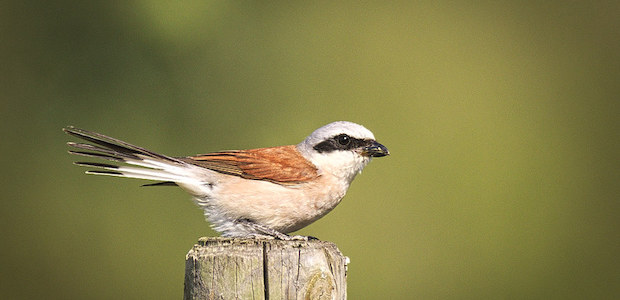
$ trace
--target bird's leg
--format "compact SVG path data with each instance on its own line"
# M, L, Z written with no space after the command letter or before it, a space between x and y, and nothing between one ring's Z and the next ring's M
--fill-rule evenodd
M234 222L241 224L250 228L258 234L252 234L249 236L255 237L259 237L263 235L272 237L281 240L292 240L292 237L286 234L277 231L271 228L255 223L248 219L239 219Z
M292 236L285 234L263 225L254 222L248 219L239 219L234 222L251 228L255 233L249 235L249 237L256 238L262 238L269 237L287 241L305 241L318 240L318 238L311 236L306 236L298 235Z

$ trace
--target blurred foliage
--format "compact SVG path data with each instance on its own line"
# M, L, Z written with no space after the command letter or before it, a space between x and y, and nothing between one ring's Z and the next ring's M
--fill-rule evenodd
M620 39L617 1L487 1L476 5L463 1L378 3L173 1L4 1L0 13L1 107L3 200L0 205L3 245L0 251L0 299L179 299L183 292L184 255L201 235L214 235L186 194L175 188L140 188L141 181L84 176L67 154L62 126L74 125L101 132L170 155L186 155L225 149L246 148L297 143L318 126L339 119L365 124L393 155L374 161L354 183L342 204L332 213L300 232L335 242L351 260L348 282L350 299L616 299L620 297L619 150Z

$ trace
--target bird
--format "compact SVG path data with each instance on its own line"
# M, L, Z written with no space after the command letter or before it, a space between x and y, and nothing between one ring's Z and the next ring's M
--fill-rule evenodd
M298 144L245 150L228 150L183 157L166 156L106 135L70 126L63 128L63 132L87 142L68 142L69 153L84 157L102 159L107 162L95 162L77 161L75 165L92 168L85 173L90 174L142 179L155 181L144 186L178 186L188 192L198 206L203 209L205 217L213 229L224 237L257 238L263 237L289 240L293 238L289 233L296 231L314 222L335 208L341 201L353 180L373 158L386 156L390 154L387 148L375 140L373 133L362 125L346 121L336 121L318 128Z

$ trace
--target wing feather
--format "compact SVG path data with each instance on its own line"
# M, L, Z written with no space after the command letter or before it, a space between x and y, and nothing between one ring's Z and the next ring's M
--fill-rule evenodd
M243 178L269 181L282 184L295 184L304 182L319 177L317 168L299 153L294 145L285 146L244 150L236 150L216 152L212 153L189 157L179 158L180 160L216 171L222 173L239 176Z

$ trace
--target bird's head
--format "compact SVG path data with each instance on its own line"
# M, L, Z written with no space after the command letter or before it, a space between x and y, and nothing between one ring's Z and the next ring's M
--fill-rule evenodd
M355 123L344 121L338 121L326 125L316 130L297 146L298 149L302 155L316 166L320 173L327 172L350 182L370 161L372 157L380 157L389 155L388 149L384 146L376 141L373 133L364 127Z

